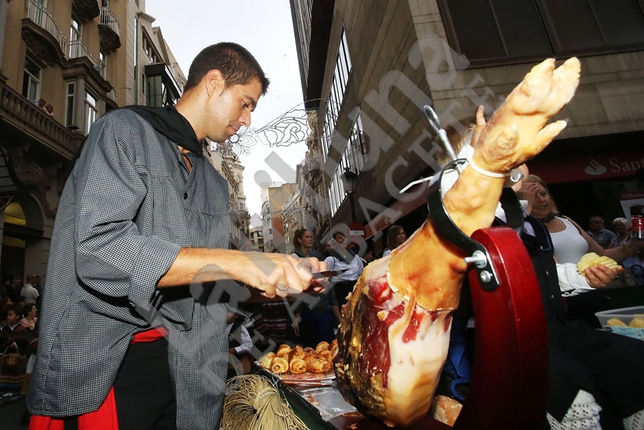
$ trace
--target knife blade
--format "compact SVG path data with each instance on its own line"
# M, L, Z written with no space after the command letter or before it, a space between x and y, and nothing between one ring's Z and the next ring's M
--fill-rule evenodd
M312 273L313 278L316 279L331 277L345 272L349 269L339 269L337 270L330 270Z

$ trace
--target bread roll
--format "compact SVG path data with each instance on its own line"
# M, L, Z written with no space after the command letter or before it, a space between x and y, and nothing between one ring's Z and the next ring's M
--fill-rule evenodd
M290 352L291 352L292 348L287 344L283 344L278 347L276 354L277 356L285 359L288 360Z
M337 354L339 347L337 339L334 339L330 344L329 349L333 354L335 356Z
M315 349L317 352L328 350L330 345L327 341L323 341L318 343Z
M276 374L280 374L288 372L289 368L289 364L286 359L285 359L278 356L273 358L271 362L270 369L271 372Z
M325 350L318 353L318 356L324 359L331 364L332 364L334 356L333 352L329 350Z
M271 352L270 352L260 357L258 361L260 366L265 369L270 370L271 366L271 363L274 357L276 357L275 353Z
M290 351L289 356L289 362L294 359L304 359L305 355L305 353L302 347L298 345L297 345Z
M629 322L629 327L640 328L644 328L644 318L642 317L638 317L633 319L632 319L630 323Z
M307 365L307 371L314 373L328 373L331 369L331 365L328 361L323 358L316 355L312 355L306 357L305 361Z
M289 364L289 369L292 374L302 374L307 372L307 365L305 361L303 359L299 358L293 358Z
M619 319L617 318L611 318L607 320L606 325L610 326L623 327L628 327L626 324Z

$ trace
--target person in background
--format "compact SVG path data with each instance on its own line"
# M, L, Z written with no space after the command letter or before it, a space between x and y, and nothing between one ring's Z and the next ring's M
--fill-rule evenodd
M238 313L230 309L226 313L226 331L228 335L229 343L229 367L228 378L237 375L246 374L250 372L250 367L252 360L250 353L253 346L253 342L248 330L244 325L245 319L240 317Z
M294 250L293 252L295 257L301 258L308 257L314 257L320 260L324 260L324 256L321 252L317 251L314 247L314 240L313 233L309 230L302 228L296 231L293 238Z
M27 330L20 324L21 312L20 306L14 304L6 305L0 312L0 354L6 353L18 353L24 357L28 351L29 341ZM24 383L26 367L24 362L1 370L6 375L0 382L0 403L13 400L18 399Z
M174 106L162 107L131 106L112 110L94 122L69 175L62 194L53 229L39 329L38 352L27 401L33 430L82 424L87 428L124 429L163 428L200 430L218 428L225 392L228 356L228 337L226 333L226 305L219 300L229 293L227 286L249 286L268 299L307 289L312 281L311 271L325 270L326 266L316 259L298 259L282 254L230 250L231 223L228 184L204 155L207 139L220 143L251 123L251 115L270 84L258 62L244 47L234 43L219 43L203 49L192 62L182 96Z
M53 105L49 103L49 104L46 105L45 109L48 114L52 117L56 116L53 114L54 109Z
M26 282L23 286L21 290L20 294L24 299L25 303L32 304L36 303L40 295L37 289L32 285L35 281L35 275L31 274L26 275Z
M620 278L626 286L644 285L644 262L642 259L642 250L639 253L622 261L622 266L626 269ZM622 217L617 217L612 222L613 227L617 233L615 238L611 243L610 248L614 248L619 247L626 242L631 239L631 226L627 219Z
M604 249L575 222L567 217L560 215L556 205L544 181L536 175L528 175L524 182L521 193L534 195L533 201L528 204L527 211L545 224L550 234L554 248L554 255L559 265L558 270L573 273L577 271L577 264L583 255L589 252L593 252L601 256L608 256L619 263L636 254L644 247L644 241L629 240L616 248ZM608 298L601 290L604 282L593 283L594 278L588 277L588 282L579 282L568 285L561 281L563 295L566 299L568 316L583 319L598 328L602 327L594 314L611 308ZM576 281L574 276L564 276L560 272L560 278ZM594 271L595 267L588 269Z
M363 261L363 265L365 266L371 262L375 260L374 251L371 247L369 247L362 256Z
M590 228L586 232L589 236L593 238L602 248L606 249L610 247L611 242L615 239L616 235L615 233L605 228L605 223L604 218L598 215L590 216L589 223Z
M46 108L47 102L45 98L40 98L36 100L34 100L34 104L38 107L44 110L46 110Z
M20 306L15 304L7 304L0 312L0 350L3 352L5 348L12 343L16 342L20 348L20 352L24 353L24 349L27 344L27 335L25 327L20 323L22 311Z
M306 347L314 347L321 341L331 342L335 337L334 330L340 322L340 310L335 288L324 288L324 291L308 291L296 296L301 302L295 309L295 320L293 324L295 335L299 337L301 343ZM295 232L293 242L295 244L294 257L313 257L324 262L324 255L313 248L314 240L312 232L306 229L300 229Z
M627 219L622 217L618 217L613 220L612 224L617 233L615 238L611 242L610 248L617 248L621 246L631 239L631 226ZM640 259L639 254L633 256L626 259L621 263L625 268L629 268L635 264L642 264L642 260Z
M9 297L11 290L11 278L4 275L1 276L0 291L0 298L9 298Z
M21 302L22 300L21 292L23 284L22 283L22 277L16 274L11 276L11 282L10 287L8 290L9 296L12 302L17 304Z
M393 250L400 245L406 241L407 237L403 227L399 225L395 224L390 226L387 235L387 247L383 253L383 257L390 255Z
M37 274L34 278L33 284L32 284L34 288L38 291L40 297L42 296L42 292L41 277L38 275Z
M545 182L538 176L531 174L526 177L520 193L534 193L534 203L529 203L526 210L546 225L551 236L554 246L555 258L559 264L576 264L586 252L594 252L601 256L607 256L620 263L638 253L644 246L644 241L632 240L626 240L618 247L604 249L574 221L560 214Z
M620 274L621 269L613 271L602 265L586 269L582 277L570 265L569 270L561 269L572 263L556 264L557 244L549 230L552 219L547 223L540 222L533 216L528 216L522 238L532 258L542 292L550 350L548 421L552 429L583 428L597 428L610 429L641 429L644 416L644 396L640 392L644 373L638 370L644 357L644 346L640 341L620 335L599 330L586 319L570 318L570 311L565 309L566 304L570 307L570 298L583 297L594 290L605 287ZM557 211L550 197L546 186L535 176L529 175L518 194L527 200L534 214L536 207L547 201L553 214ZM575 296L568 296L565 303L561 296L569 285L581 285L582 281L588 287L575 290ZM574 236L584 234L576 227L565 226L571 237L578 241ZM619 259L624 258L624 250L617 250L612 254ZM535 212L543 217L546 208L540 207ZM587 243L594 249L601 248L591 242Z
M330 282L337 295L340 309L347 301L347 296L352 291L364 268L364 264L362 258L353 251L347 247L348 243L343 233L337 232L333 235L334 238L327 242L329 246L329 255L324 259L329 270L343 270L344 272L335 275L330 278Z
M23 306L22 311L22 317L20 320L20 324L27 330L33 333L37 333L38 310L35 304L28 303Z
M347 240L345 234L340 231L336 231L333 235L332 237L336 242L352 252L352 253L357 254L358 252L358 248L359 248L357 244L350 240Z

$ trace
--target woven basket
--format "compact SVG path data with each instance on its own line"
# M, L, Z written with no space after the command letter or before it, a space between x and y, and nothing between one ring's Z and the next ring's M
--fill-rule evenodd
M0 374L4 373L10 369L18 367L25 362L25 358L23 355L19 354L17 346L13 343L6 348L3 353L0 357ZM15 352L11 352L12 349Z

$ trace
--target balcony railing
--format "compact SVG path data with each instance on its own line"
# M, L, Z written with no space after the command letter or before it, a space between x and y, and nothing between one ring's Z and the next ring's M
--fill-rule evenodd
M80 40L76 40L69 43L68 55L68 59L72 59L84 57L87 57L90 61L95 69L100 73L102 73L104 66L103 62L96 58Z
M47 31L58 43L63 53L66 53L66 49L68 44L68 40L60 30L57 25L53 17L49 11L37 2L34 0L29 0L27 4L28 14L28 18L40 27Z
M117 16L113 13L106 7L102 7L100 14L100 24L108 26L113 32L119 35L119 20Z
M71 159L76 152L83 140L83 136L73 133L49 115L43 110L4 83L0 83L0 111L8 124L12 124L14 130L21 130L26 133L33 139L41 142L66 158Z

